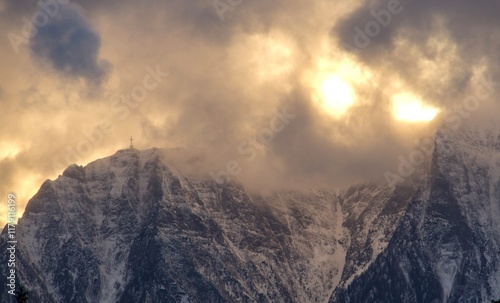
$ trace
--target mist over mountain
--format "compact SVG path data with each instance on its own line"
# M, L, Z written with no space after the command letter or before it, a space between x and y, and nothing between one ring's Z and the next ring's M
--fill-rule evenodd
M424 175L393 187L386 184L357 184L340 191L331 189L285 190L269 194L250 192L234 181L216 182L205 171L207 159L197 151L191 153L182 149L124 149L111 156L97 160L85 166L70 165L55 181L47 180L31 200L17 226L17 265L19 282L29 290L32 302L360 302L487 302L500 296L500 246L500 128L480 129L455 130L443 129L437 133L430 168ZM14 302L3 282L0 288L3 302ZM0 250L7 249L7 233L4 227L0 242ZM7 268L2 266L2 275L7 275ZM2 255L2 264L6 264L6 255Z

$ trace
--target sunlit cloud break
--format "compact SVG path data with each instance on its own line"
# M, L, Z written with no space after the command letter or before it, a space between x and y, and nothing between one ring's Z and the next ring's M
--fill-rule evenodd
M415 96L409 93L403 93L392 96L392 108L394 117L398 120L409 122L428 122L433 120L439 113L439 109L425 104Z

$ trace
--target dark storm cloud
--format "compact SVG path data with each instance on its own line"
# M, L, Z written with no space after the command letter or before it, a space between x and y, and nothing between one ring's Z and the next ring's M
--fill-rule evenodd
M498 33L500 26L498 15L500 11L500 1L490 1L447 0L443 1L424 0L420 1L400 0L377 0L366 1L349 15L341 19L332 29L332 33L346 48L371 67L377 69L382 68L401 77L415 91L447 107L451 106L455 100L464 94L464 89L471 84L474 69L482 60L486 60L489 67L499 65L500 39ZM446 37L437 38L446 45L444 50L455 50L459 60L449 67L450 78L444 83L437 83L435 79L431 81L423 81L420 76L427 71L422 69L421 60L432 62L437 69L443 58L436 50L436 46L429 41L444 30ZM398 49L403 41L419 52L418 56L409 52L405 53Z
M10 15L27 15L35 13L40 3L48 4L55 5L53 4L61 5L65 5L71 2L80 6L86 9L98 6L100 7L104 6L108 6L115 1L90 1L81 0L83 1L75 0L77 1L63 0L2 0L5 4L5 11ZM121 4L127 2L131 2L131 0L127 1L120 1Z
M500 29L500 22L498 15L500 8L500 1L485 1L475 2L467 0L448 0L442 1L424 0L420 1L402 0L377 0L375 1L367 1L348 16L342 19L333 29L333 34L338 35L343 43L354 46L365 59L374 58L374 53L382 56L382 52L377 52L377 46L385 50L390 50L398 34L408 35L414 44L423 44L429 36L436 29L435 24L436 18L444 18L445 25L451 32L451 38L461 46L463 52L473 52L477 54L477 49L484 50L485 44L472 42L487 42L487 36L493 28ZM367 47L359 47L355 41L357 27L366 33L366 26L373 21L377 22L382 29L373 37L368 36L370 43ZM383 13L389 12L389 16ZM384 21L377 21L377 18Z
M85 18L77 5L68 4L61 7L59 13L49 20L47 24L43 26L35 27L36 32L32 36L30 40L30 47L33 53L36 57L46 61L57 71L63 75L75 78L83 78L95 83L99 83L106 74L108 63L99 59L99 51L101 44L99 35Z
M220 47L229 42L236 29L250 32L257 30L267 30L271 27L277 16L290 18L292 16L287 12L298 10L308 10L300 8L308 5L299 1L291 1L278 0L274 1L258 0L243 0L238 4L225 11L223 20L221 20L220 15L213 0L199 0L195 1L173 0L166 1L152 0L138 2L133 0L116 1L110 0L18 0L5 0L6 8L3 14L6 18L18 18L25 17L30 19L38 7L39 3L72 3L82 7L85 11L98 12L107 15L111 18L123 9L131 8L139 15L144 14L145 21L151 17L151 12L158 13L163 13L169 24L181 25L194 36L203 37L212 43L218 43ZM228 3L225 0L220 0L220 2Z

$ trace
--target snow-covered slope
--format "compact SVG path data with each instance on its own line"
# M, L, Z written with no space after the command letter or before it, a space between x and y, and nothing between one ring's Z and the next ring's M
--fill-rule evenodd
M234 183L218 184L202 173L204 157L182 150L122 150L110 157L98 160L84 167L72 165L55 181L46 181L31 200L17 228L18 244L17 257L21 283L30 289L33 302L282 302L290 303L362 302L433 302L485 302L500 298L500 129L455 131L445 130L438 132L430 171L427 176L396 188L374 184L356 185L340 192L329 190L313 190L309 192L287 191L264 196L247 193L241 185ZM5 284L0 284L2 302L12 302L12 297L6 294ZM6 250L6 228L0 238L0 250ZM1 274L6 275L7 267L1 266ZM7 263L3 253L1 264Z
M489 302L500 297L500 144L499 129L490 129L459 130L459 132L444 129L437 134L431 171L426 182L414 196L405 215L384 252L378 256L375 262L346 288L339 287L332 298L331 302L460 302Z
M415 190L411 187L406 185L398 187L394 190L387 186L378 186L373 184L353 186L340 193L340 199L344 213L344 224L346 237L348 244L346 263L343 270L342 281L339 286L343 286L347 285L356 277L365 270L386 247L393 234L395 229L406 210L411 197Z
M47 180L30 202L18 226L18 268L21 282L29 289L34 302L326 302L338 284L372 261L375 253L384 247L392 231L390 226L378 227L398 220L396 212L386 210L392 193L389 189L375 186L359 187L340 196L330 190L317 190L309 193L283 192L264 197L249 194L236 183L218 184L195 171L201 159L182 150L145 150L127 149L83 167L72 165L55 181ZM0 249L5 249L5 230L0 241ZM5 294L5 285L0 285L0 293ZM349 270L343 270L347 257ZM364 231L360 224L368 226L369 230ZM363 260L353 261L361 255Z

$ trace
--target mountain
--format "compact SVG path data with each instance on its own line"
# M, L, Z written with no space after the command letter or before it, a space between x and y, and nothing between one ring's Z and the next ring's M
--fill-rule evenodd
M395 221L403 215L405 202L396 201L394 191L387 187L369 185L353 187L339 196L334 191L318 190L309 193L282 192L267 196L250 195L237 183L219 184L205 177L182 172L174 166L177 162L189 163L188 167L196 166L200 159L181 150L144 150L129 149L119 151L113 156L92 162L85 167L72 165L55 181L47 180L29 203L17 227L18 247L17 254L20 279L37 302L326 302L341 280L345 281L372 262L375 255L387 245ZM6 247L6 234L4 229L0 250ZM0 292L5 295L5 285L0 285Z
M386 248L367 269L347 286L337 288L330 302L465 302L469 303L489 302L500 297L500 134L499 130L477 130L441 131L437 134L431 170L425 182L414 195L405 214Z
M55 181L47 180L31 200L17 226L17 267L20 283L29 289L32 302L266 302L307 303L352 302L485 302L500 297L499 247L500 219L500 139L498 130L457 132L447 130L438 132L429 174L393 188L384 184L358 184L341 191L322 189L307 191L281 191L266 196L247 192L242 185L234 182L219 184L202 173L205 159L198 154L179 149L120 150L112 156L92 162L84 167L71 165ZM3 282L0 286L1 302L14 302ZM0 236L0 250L7 250L7 227ZM0 262L7 265L7 254L2 254ZM7 276L7 267L1 266L1 274Z

